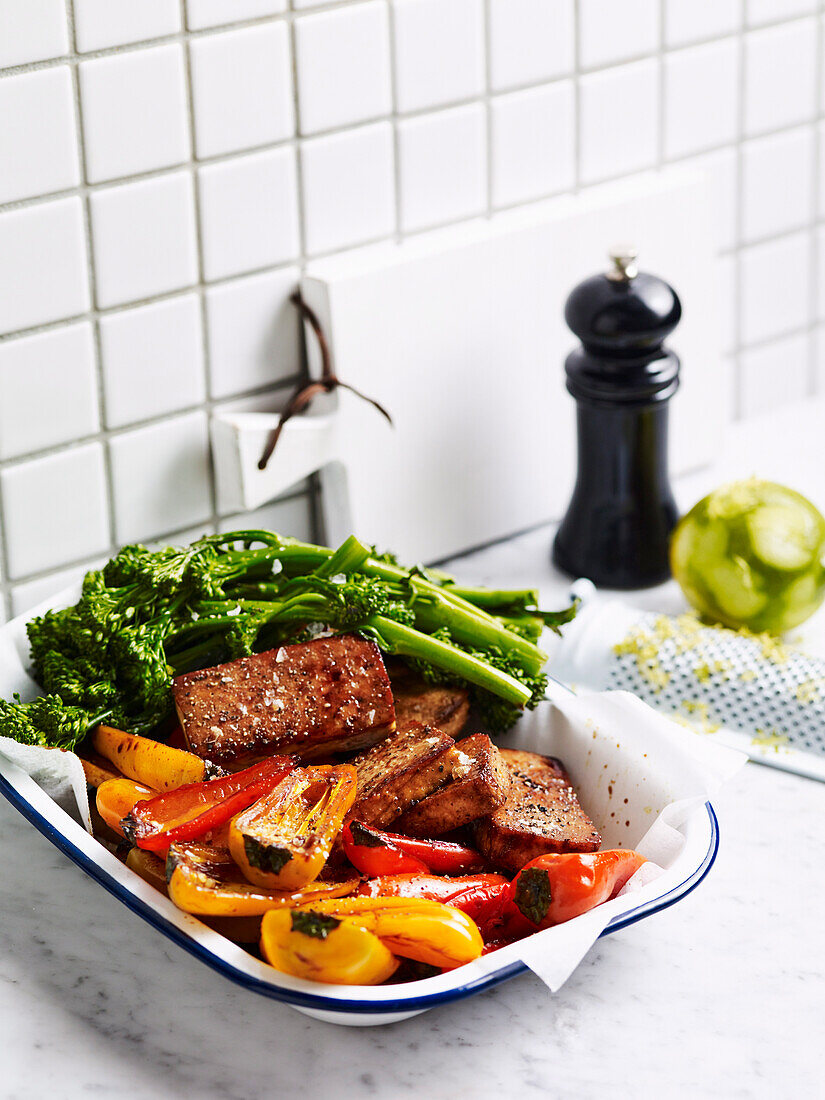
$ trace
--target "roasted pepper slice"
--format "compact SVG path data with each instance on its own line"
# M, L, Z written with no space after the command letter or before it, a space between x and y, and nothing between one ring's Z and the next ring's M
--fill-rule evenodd
M594 853L550 853L540 856L526 864L512 882L509 895L514 909L534 927L543 928L564 922L582 914L607 900L620 890L646 860L634 850L608 850Z
M345 825L342 835L343 848L347 857L358 870L370 876L377 876L424 872L453 875L480 869L484 863L476 851L462 845L444 841L413 838L380 830L353 819Z
M357 772L351 765L323 766L293 770L274 790L232 819L229 831L229 849L246 879L256 885L283 891L295 891L314 881L322 870L344 819L356 796Z
M126 835L123 825L123 821L137 803L152 797L156 792L144 785L127 778L115 778L103 782L96 789L96 806L99 814L106 824L122 836Z
M262 889L252 885L244 879L227 849L194 844L181 844L171 846L167 857L166 872L169 896L179 908L196 916L221 917L256 916L276 908L288 908L322 899L336 898L351 893L359 885L357 880L335 883L318 883L305 890L292 893Z
M201 921L214 931L237 943L256 944L260 940L261 916L215 917L200 916ZM167 890L165 861L153 853L133 847L129 852L126 859L126 865L148 883L165 895Z
M204 760L187 751L171 747L160 742L102 725L96 729L93 739L94 749L118 768L125 776L159 791L173 790L183 785L199 782L207 778L207 766Z
M296 766L292 757L274 757L229 776L183 786L135 805L124 825L125 832L138 847L164 854L171 844L195 840L215 831L228 823L233 816L250 805L278 784Z
M315 913L350 921L373 933L395 954L444 969L454 968L479 957L483 949L483 941L477 926L465 913L439 902L418 898L371 898L360 896L312 903L309 907Z
M497 919L508 894L510 883L504 876L492 873L455 877L443 877L425 874L385 876L371 879L360 886L357 892L359 896L423 898L442 902L467 914L477 924L485 939L487 926Z
M399 962L377 936L353 921L339 919L334 916L318 913L310 910L276 911L266 913L262 921L260 947L265 959L277 970L297 977L326 983L352 985L375 985L389 979L397 968Z
M77 753L84 771L85 777L88 785L97 788L104 782L112 779L121 778L121 774L109 761L95 752L85 757Z
M150 885L166 895L167 886L164 860L153 853L133 847L129 851L126 858L126 866Z

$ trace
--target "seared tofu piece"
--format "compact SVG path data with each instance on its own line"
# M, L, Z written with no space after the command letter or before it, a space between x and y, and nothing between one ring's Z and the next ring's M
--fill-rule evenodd
M442 785L449 774L449 752L454 746L453 739L434 727L413 722L404 729L350 761L357 770L357 795L348 817L378 827L394 824L401 815Z
M436 836L461 827L480 817L488 815L505 803L510 787L510 772L501 753L486 734L475 734L460 741L448 753L450 774L447 783L403 815L397 823L398 831L411 836Z
M532 859L549 852L592 852L598 850L602 839L581 806L562 763L557 759L530 752L502 749L501 753L510 771L511 783L507 801L490 815L477 821L474 826L475 841L480 851L492 864L515 873Z
M466 723L469 710L469 694L465 689L427 684L404 667L393 666L390 672L396 715L397 729L403 729L413 721L433 726L455 739L462 731Z
M396 723L389 679L377 645L354 635L341 635L281 647L215 667L182 675L173 681L174 699L189 749L201 757L229 767L274 753L297 753L307 757L339 752L355 752L390 736Z

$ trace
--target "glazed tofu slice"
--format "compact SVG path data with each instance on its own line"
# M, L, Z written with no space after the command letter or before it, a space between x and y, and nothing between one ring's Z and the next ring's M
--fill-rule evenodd
M232 767L272 753L298 753L309 758L321 754L358 751L390 736L396 725L390 683L377 645L354 635L341 635L283 647L177 677L173 682L174 699L189 749L201 757Z
M448 753L450 773L447 783L402 816L397 825L398 831L411 836L436 836L461 827L480 817L490 814L506 802L511 783L510 772L502 755L486 734L475 734L460 741Z
M477 821L474 826L476 843L481 853L493 864L511 872L516 872L532 859L549 852L590 852L598 850L601 839L594 825L581 806L564 767L557 759L530 752L502 749L501 754L509 768L511 779L510 790L505 803L488 816Z
M400 816L443 784L449 773L448 755L454 744L453 739L434 727L412 722L404 729L350 761L357 770L357 795L348 817L379 827L394 824Z
M463 689L428 684L402 667L389 669L395 706L397 729L403 729L413 721L433 726L455 739L460 734L466 723L469 710L469 693Z

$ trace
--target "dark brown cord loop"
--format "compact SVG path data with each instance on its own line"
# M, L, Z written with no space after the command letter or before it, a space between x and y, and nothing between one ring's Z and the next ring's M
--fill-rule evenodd
M339 380L332 370L329 347L318 317L302 298L300 291L296 291L289 300L297 307L302 317L312 328L318 343L321 356L321 378L301 384L293 393L286 405L275 428L269 435L263 452L258 463L258 469L264 470L276 447L284 426L289 419L305 410L315 397L323 393L330 393L339 388L346 389L378 410L392 426L393 422L388 411L376 400L362 393L352 386Z

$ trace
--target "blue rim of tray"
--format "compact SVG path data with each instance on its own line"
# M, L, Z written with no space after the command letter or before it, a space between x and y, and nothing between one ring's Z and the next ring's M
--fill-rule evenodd
M491 974L485 975L457 988L428 994L403 996L393 1000L340 999L277 987L246 974L210 951L136 897L91 858L77 847L32 806L4 776L0 775L0 793L55 846L107 890L166 937L213 969L237 984L272 999L299 1007L329 1012L381 1015L422 1010L464 998L517 976L529 969L522 961L516 961ZM719 845L719 825L711 803L705 804L711 827L710 843L701 865L679 884L663 895L614 918L602 932L602 936L618 931L674 904L694 890L708 874L716 858Z

